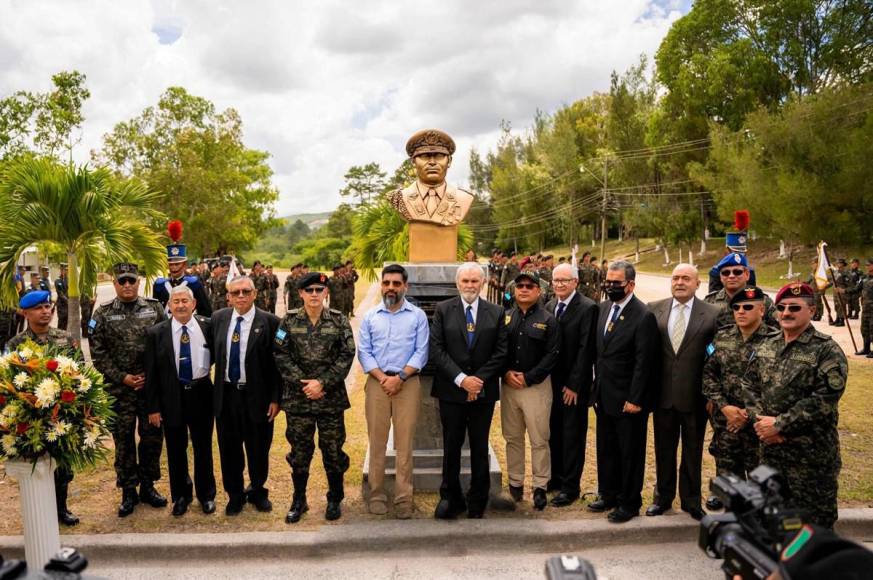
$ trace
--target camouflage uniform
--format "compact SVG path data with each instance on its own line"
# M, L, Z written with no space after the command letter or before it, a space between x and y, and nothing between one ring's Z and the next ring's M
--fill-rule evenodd
M843 323L848 312L848 300L847 291L851 284L851 279L849 273L845 270L838 270L833 272L834 284L834 291L833 296L836 314L836 322Z
M228 306L226 297L227 291L226 287L227 277L223 275L222 276L210 278L208 285L212 310L214 312Z
M67 330L68 314L68 289L66 277L58 277L54 282L57 297L56 302L56 310L58 319L57 326L60 329Z
M807 278L804 282L813 289L814 299L816 310L813 320L821 320L825 312L823 301L823 296L824 292L819 289L815 276L814 270Z
M342 282L341 277L337 274L335 274L328 279L327 284L329 290L330 302L330 308L343 313L344 305L344 299L342 287Z
M601 290L600 283L600 273L597 268L590 264L583 264L579 266L579 289L582 294L596 302L600 301Z
M543 304L547 303L553 297L552 270L548 268L544 267L537 270L541 281L541 287L543 287L543 291L541 298ZM547 283L544 286L543 282Z
M286 278L284 286L284 293L286 296L286 306L288 311L296 308L300 308L303 306L303 302L297 291L296 285L299 277L295 277L289 274Z
M867 275L859 283L860 290L859 294L861 298L861 333L865 343L868 347L873 338L873 275Z
M725 288L716 292L712 292L706 295L704 299L705 302L719 306L721 309L716 321L717 328L722 328L731 325L735 325L733 314L729 304L730 298ZM773 301L766 293L764 296L764 324L773 328L779 328L779 324L776 318L776 310Z
M848 313L850 318L857 319L860 311L860 283L863 277L861 270L859 269L851 268L847 273L850 282L847 288L846 293L848 304Z
M758 465L758 438L750 421L736 434L727 430L727 419L720 409L728 405L745 408L747 399L742 381L756 355L756 351L762 342L777 335L779 331L762 324L746 341L737 325L723 327L717 333L712 344L712 352L705 362L703 373L703 393L707 400L713 402L713 410L710 417L713 428L713 435L709 450L716 460L717 473L721 475L731 473L743 478ZM750 388L758 388L757 384L750 384Z
M4 350L6 344L12 337L16 335L17 326L16 311L15 309L4 309L0 308L0 353Z
M345 378L351 367L356 352L353 333L347 318L335 309L324 309L317 324L312 327L305 309L290 310L280 323L274 341L274 350L277 366L283 378L281 405L287 417L286 437L292 449L286 458L291 467L296 494L305 493L311 461L315 450L314 435L318 429L318 442L329 484L328 500L339 501L343 498L343 474L349 469L349 456L342 450L346 437L343 413L350 405L345 386ZM304 395L300 380L317 378L323 386L325 396L318 400L310 400Z
M268 285L268 300L269 312L275 314L277 305L278 290L279 284L279 280L276 274L266 274Z
M255 300L255 306L264 311L269 311L269 282L267 274L260 274L258 275L252 275L252 279L257 293Z
M755 361L750 370L749 380L761 385L760 393L747 392L750 421L761 415L776 417L775 427L786 440L782 444L760 445L761 462L775 468L786 478L791 496L790 505L805 512L808 522L831 528L837 519L837 491L841 460L838 430L838 402L845 389L848 369L845 355L836 342L810 325L796 340L786 344L781 334L764 341L757 350Z
M145 333L147 328L166 319L160 301L139 296L131 303L125 303L117 298L99 306L89 323L89 342L93 364L104 376L108 391L116 400L114 406L117 416L112 432L115 448L116 485L123 489L132 489L138 484L148 486L160 478L160 458L162 447L162 429L149 424L145 393L144 388L137 391L122 383L126 374L136 375L144 372ZM140 441L137 449L134 436L137 431Z

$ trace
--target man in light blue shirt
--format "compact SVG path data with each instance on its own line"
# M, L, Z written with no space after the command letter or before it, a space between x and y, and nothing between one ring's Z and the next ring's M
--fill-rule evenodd
M369 512L378 515L387 514L387 496L384 489L385 458L389 430L393 422L393 438L396 451L396 475L394 489L395 516L400 519L410 519L413 511L413 439L421 394L418 373L426 365L428 358L429 327L425 313L404 298L408 289L408 274L402 266L393 264L383 268L381 283L382 303L368 311L361 323L357 357L368 376L365 387L365 408L369 440Z

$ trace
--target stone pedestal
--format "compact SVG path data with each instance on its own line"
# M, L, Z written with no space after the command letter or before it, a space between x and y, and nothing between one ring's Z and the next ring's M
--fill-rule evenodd
M54 463L47 457L42 457L35 464L24 461L7 461L5 465L6 473L18 481L20 492L20 504L24 531L25 555L29 570L41 570L60 549L60 544L54 481Z
M458 226L445 226L423 222L409 222L409 261L416 264L438 262L457 262L457 242Z
M438 491L441 481L443 452L442 447L442 433L439 411L438 400L430 396L434 370L433 365L430 361L421 372L421 404L414 439L413 465L414 488L421 491ZM436 303L458 295L454 277L459 265L452 256L451 261L441 262L402 264L408 270L410 287L407 297L424 311L431 320ZM394 449L392 428L386 453L386 469L385 486L389 491L393 487L396 455ZM495 454L489 445L490 474L492 490L499 491L502 481L502 474ZM461 482L464 487L469 486L470 472L469 443L465 441L462 456ZM364 498L368 497L369 449L363 467L363 486ZM413 231L410 223L410 236ZM410 251L413 245L410 239Z

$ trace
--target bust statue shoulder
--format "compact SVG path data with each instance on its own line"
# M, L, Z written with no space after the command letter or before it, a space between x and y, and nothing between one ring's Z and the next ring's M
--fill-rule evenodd
M457 187L447 184L444 194L433 214L429 214L420 190L425 188L414 183L403 189L395 190L390 196L390 202L406 221L411 221L433 223L439 225L451 226L459 224L467 214L475 197L473 193Z

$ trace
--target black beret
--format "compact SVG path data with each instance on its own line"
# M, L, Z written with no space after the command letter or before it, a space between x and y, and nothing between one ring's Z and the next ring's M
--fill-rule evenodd
M737 293L730 299L729 304L732 305L743 302L764 301L764 292L759 288L755 286L751 287L747 287Z
M327 286L328 280L324 274L320 272L310 272L299 280L297 284L297 289L303 289L316 284L320 285Z

